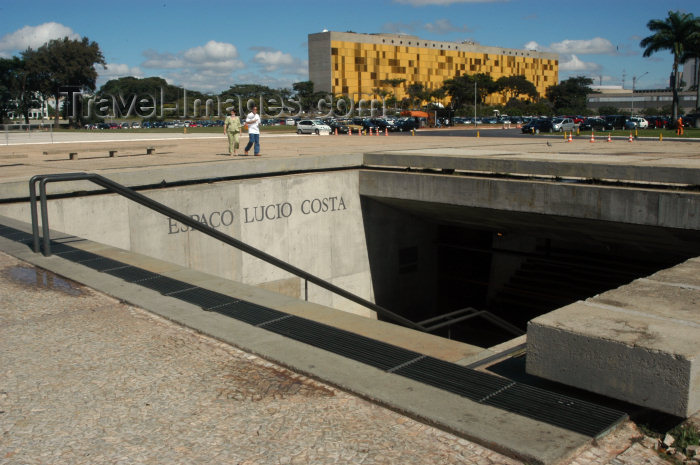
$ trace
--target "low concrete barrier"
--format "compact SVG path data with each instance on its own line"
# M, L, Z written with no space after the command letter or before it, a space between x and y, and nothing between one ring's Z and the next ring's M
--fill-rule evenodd
M700 299L700 259L696 258L614 290L609 291L582 302L578 302L539 317L529 322L527 336L527 373L682 417L688 417L700 409L700 313L696 304Z

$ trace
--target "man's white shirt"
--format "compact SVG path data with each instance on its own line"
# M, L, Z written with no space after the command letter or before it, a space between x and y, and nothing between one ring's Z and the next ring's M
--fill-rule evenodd
M261 121L259 114L251 112L246 116L246 123L248 126L248 133L253 134L259 134L259 125Z

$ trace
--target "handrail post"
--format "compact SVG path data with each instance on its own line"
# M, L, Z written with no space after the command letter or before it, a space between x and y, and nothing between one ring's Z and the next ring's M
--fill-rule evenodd
M38 175L32 177L29 182L30 204L30 209L32 229L33 241L32 246L32 250L36 253L40 252L39 234L36 191L36 182L44 176Z
M40 197L41 219L42 223L43 245L43 255L47 257L51 255L50 236L48 220L48 214L46 190L46 184L47 178L42 178L40 182Z

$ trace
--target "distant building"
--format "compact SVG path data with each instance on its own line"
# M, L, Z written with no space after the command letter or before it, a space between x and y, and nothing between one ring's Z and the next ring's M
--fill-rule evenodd
M601 107L614 107L621 111L628 111L632 113L643 113L645 109L649 108L660 113L664 107L670 107L672 104L672 92L669 90L635 90L635 91L620 88L616 89L596 89L599 93L587 94L587 107L592 110L598 111ZM679 94L679 110L682 114L694 111L696 107L696 91L681 91Z
M405 89L412 84L421 82L428 91L440 88L445 80L464 74L486 73L495 80L503 76L521 75L534 84L539 94L544 95L547 87L558 84L558 54L480 45L470 42L448 42L425 40L412 35L394 34L368 34L325 31L308 35L309 75L315 90L364 98L378 97L374 90L380 88L392 93L399 100L408 96ZM486 101L490 104L506 103L500 94L491 94ZM383 82L392 79L405 79L406 81L395 88Z
M685 89L694 89L698 84L697 80L698 72L698 68L700 65L700 58L691 58L683 63L682 79L685 83Z

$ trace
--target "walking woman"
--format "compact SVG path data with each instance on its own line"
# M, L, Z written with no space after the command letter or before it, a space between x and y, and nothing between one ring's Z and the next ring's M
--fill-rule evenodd
M238 155L240 131L241 131L241 123L240 119L236 114L235 109L231 109L230 115L226 117L224 125L224 133L227 135L229 144L229 156Z

